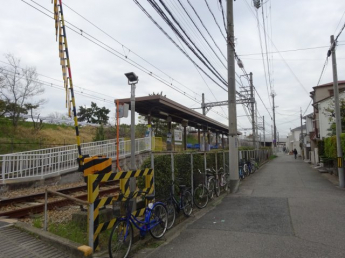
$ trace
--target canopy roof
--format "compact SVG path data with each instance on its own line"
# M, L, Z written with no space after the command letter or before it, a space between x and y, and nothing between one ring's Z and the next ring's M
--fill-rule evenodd
M135 111L142 115L146 116L150 114L153 117L164 119L166 120L169 115L173 122L180 123L180 125L183 121L187 121L188 125L193 127L202 129L203 128L207 129L213 132L216 132L228 135L228 126L221 123L197 112L172 100L160 95L151 95L153 96L135 97ZM119 99L120 104L124 103L129 104L129 108L131 108L130 97L125 99ZM239 136L242 133L238 132Z

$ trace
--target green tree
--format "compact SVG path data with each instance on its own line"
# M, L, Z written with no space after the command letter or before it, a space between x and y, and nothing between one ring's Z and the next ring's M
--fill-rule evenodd
M322 111L323 113L324 114L329 117L329 120L331 123L329 130L328 128L329 134L327 135L331 136L336 135L335 113L335 111L334 102L331 102L327 108L326 108ZM340 111L341 125L342 133L345 127L345 99L340 99Z
M10 54L6 54L5 56L9 65L5 67L0 67L0 99L6 103L6 112L10 117L12 121L13 126L16 127L17 126L22 114L27 114L27 109L25 108L25 104L30 103L34 105L41 105L45 100L39 100L34 103L31 99L43 93L44 89L41 84L38 80L38 75L34 67L20 68L20 59L17 58Z
M89 123L102 124L106 124L108 123L110 110L104 107L100 108L98 107L96 103L92 102L91 103L91 107L89 108L84 107L80 106L79 108L79 112L77 113L78 119L78 121L85 121Z

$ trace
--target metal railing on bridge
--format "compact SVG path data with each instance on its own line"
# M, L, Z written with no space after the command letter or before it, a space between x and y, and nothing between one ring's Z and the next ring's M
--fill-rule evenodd
M77 159L78 157L77 145L69 145L67 146L57 147L23 152L0 155L0 179L4 184L6 180L35 177L40 177L42 178L48 175L64 173L78 169ZM84 143L81 146L83 153L91 156L102 155L113 158L116 158L116 140L112 138L112 140ZM151 143L150 138L141 138L135 140L136 151L134 152L139 153L151 150ZM121 158L131 154L131 147L130 140L126 141L123 140L119 142L119 155Z

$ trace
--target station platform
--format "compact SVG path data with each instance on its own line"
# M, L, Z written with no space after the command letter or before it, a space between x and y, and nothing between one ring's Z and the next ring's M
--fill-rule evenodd
M14 220L0 219L0 251L0 258L16 258L20 257L31 258L69 258L70 256L66 253L57 249L57 248L46 243L41 240L33 235L25 231L20 230L14 226Z

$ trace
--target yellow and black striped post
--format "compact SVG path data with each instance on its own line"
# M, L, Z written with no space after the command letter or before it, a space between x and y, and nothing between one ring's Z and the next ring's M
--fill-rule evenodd
M342 157L337 157L337 160L338 168L342 168L343 166L343 162Z
M117 219L113 219L107 222L99 223L99 210L100 208L110 204L115 201L123 201L117 196L111 197L99 198L99 186L101 182L106 182L114 180L120 180L120 191L125 195L123 196L128 196L130 192L129 183L129 179L132 177L138 178L137 177L145 176L145 187L144 191L148 191L149 193L153 193L154 189L153 181L154 175L153 169L143 169L145 170L140 170L121 172L114 173L112 172L101 174L90 174L87 176L88 184L88 201L90 205L88 211L88 222L89 242L89 246L95 251L99 244L99 234L104 231L113 227ZM145 213L145 208L138 210L132 212L133 216L141 216Z

